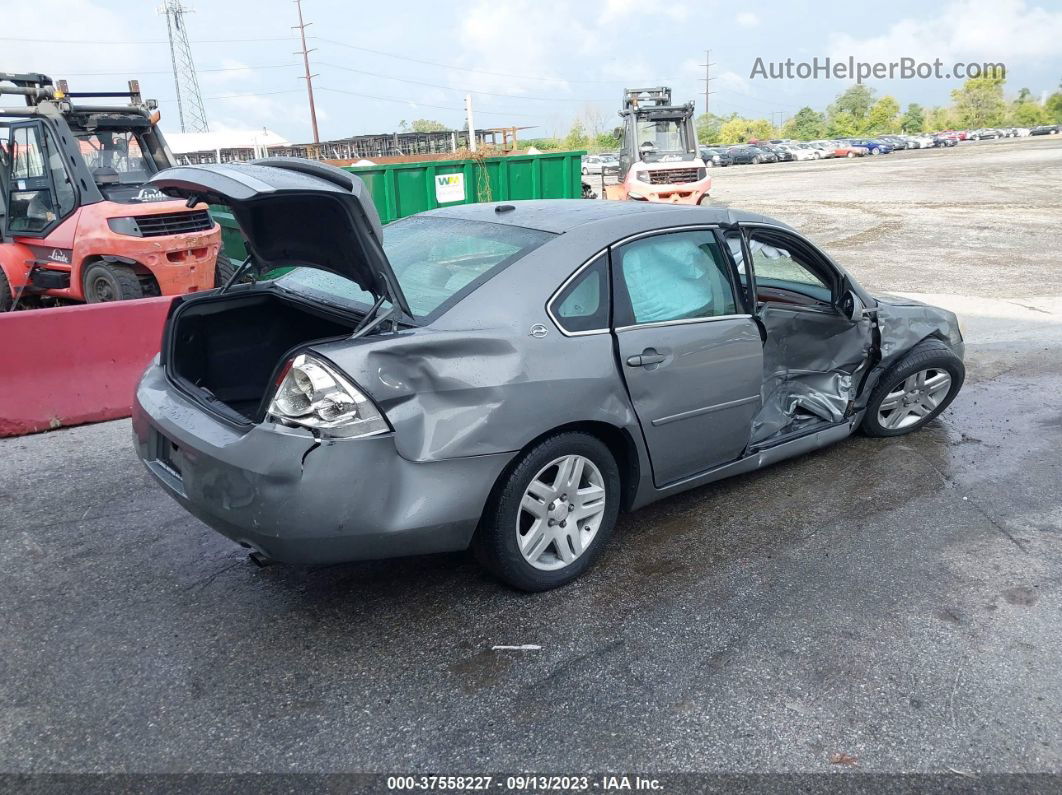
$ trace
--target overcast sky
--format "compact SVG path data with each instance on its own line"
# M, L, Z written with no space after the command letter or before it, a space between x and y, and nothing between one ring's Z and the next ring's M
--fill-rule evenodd
M767 118L779 112L789 115L803 105L822 108L852 81L824 80L767 81L749 78L755 59L802 61L817 56L884 62L905 58L1005 62L1010 95L1027 86L1036 95L1056 89L1062 76L1062 0L889 0L885 2L830 2L738 3L709 0L588 0L566 3L543 0L472 0L446 4L433 0L403 0L395 3L304 0L315 82L322 139L395 130L401 119L430 118L460 128L464 93L473 92L477 127L535 125L529 136L562 133L589 102L613 125L623 86L671 85L678 100L696 99L698 113L703 110L704 49L710 48L715 65L711 110ZM38 71L69 80L72 90L120 88L128 76L140 78L145 95L160 99L165 131L178 129L165 22L153 0L12 0L6 4L0 36L0 70ZM306 95L294 32L296 9L291 0L186 0L195 10L187 22L212 128L268 127L292 141L310 140ZM901 103L944 104L959 80L867 81L880 93L892 93Z

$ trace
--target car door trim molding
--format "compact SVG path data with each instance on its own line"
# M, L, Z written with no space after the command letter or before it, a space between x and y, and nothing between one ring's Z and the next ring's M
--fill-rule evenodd
M724 315L694 318L686 318L666 321L650 322L637 324L633 324L615 328L616 333L638 329L655 328L711 322L737 319L741 318L748 319L752 319L752 314L728 314Z
M651 423L654 427L668 424L677 421L731 408L738 407L761 399L761 396L758 394L747 397L686 411L652 420Z

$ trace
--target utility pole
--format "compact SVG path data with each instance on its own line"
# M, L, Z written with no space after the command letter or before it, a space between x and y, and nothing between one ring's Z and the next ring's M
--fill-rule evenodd
M705 69L705 77L701 79L705 82L704 99L704 111L706 115L709 111L709 96L715 92L710 90L710 82L716 78L711 77L710 68L716 65L710 61L710 50L706 50L706 61L703 65Z
M306 83L307 89L312 130L314 143L318 145L320 141L315 108L312 79L319 75L311 74L308 55L312 50L307 49L305 33L305 29L310 23L304 23L301 7L301 0L294 0L298 10L299 25L292 27L299 30L303 50L295 52L303 56Z
M465 101L466 116L469 135L469 147L472 152L477 152L477 145L473 115L472 97L471 94L466 94Z
M196 69L185 25L185 15L193 10L185 5L179 0L165 0L157 12L166 16L168 36L178 111L178 116L181 132L209 132L209 127L199 87Z

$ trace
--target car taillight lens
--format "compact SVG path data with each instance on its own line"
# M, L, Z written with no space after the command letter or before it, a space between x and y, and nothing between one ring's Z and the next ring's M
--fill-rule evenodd
M370 436L391 431L387 421L370 399L345 378L325 363L308 355L300 354L292 359L283 372L268 410L268 416L284 424L300 426L320 431L323 435L348 438Z

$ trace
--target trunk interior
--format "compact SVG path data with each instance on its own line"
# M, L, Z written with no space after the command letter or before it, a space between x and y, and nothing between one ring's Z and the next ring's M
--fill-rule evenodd
M262 399L271 386L271 376L283 357L295 346L326 338L349 336L356 326L357 318L344 319L270 293L258 293L198 303L182 308L172 328L168 364L171 375L202 391L202 397L214 405L219 403L247 419L255 419Z

